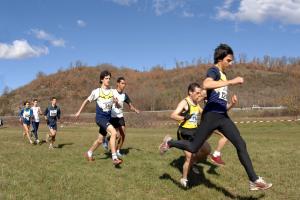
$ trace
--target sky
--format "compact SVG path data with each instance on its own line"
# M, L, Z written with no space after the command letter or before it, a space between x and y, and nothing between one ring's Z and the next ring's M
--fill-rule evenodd
M300 47L300 0L196 0L73 0L0 0L0 94L6 88L15 89L31 82L40 71L46 74L54 73L61 69L66 69L79 60L84 64L91 66L107 63L120 67L128 67L143 71L159 65L167 69L174 67L178 61L193 63L200 58L212 61L213 52L216 46L221 43L227 43L232 47L236 55L245 54L249 60L255 57L262 57L266 55L277 57L285 56L292 57L299 57Z

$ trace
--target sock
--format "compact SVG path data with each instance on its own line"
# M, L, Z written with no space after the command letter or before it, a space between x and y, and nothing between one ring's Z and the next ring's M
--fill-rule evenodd
M88 151L88 153L87 151L88 157L92 157L93 153L92 151Z
M117 153L112 153L112 158L113 160L118 159L117 155L115 154Z
M120 150L118 148L117 153L120 154Z
M220 152L215 150L213 154L214 158L215 157L221 156L221 153Z

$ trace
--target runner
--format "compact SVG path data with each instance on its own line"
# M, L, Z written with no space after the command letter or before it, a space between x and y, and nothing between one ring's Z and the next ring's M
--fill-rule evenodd
M188 96L181 101L171 115L171 118L179 122L179 126L177 132L177 140L186 140L190 141L193 140L195 134L198 126L198 118L201 112L202 114L202 109L198 103L206 97L201 95L202 91L199 84L195 83L191 83L188 87ZM211 147L206 141L202 146L197 153L191 153L187 151L184 151L185 157L185 162L183 166L182 178L180 179L180 183L184 188L188 187L188 174L193 164L200 160L204 159L211 153ZM198 168L195 168L196 173L197 172Z
M78 118L81 112L85 106L88 102L96 101L96 123L99 127L99 135L90 148L85 154L88 161L94 161L93 152L102 144L103 138L107 136L107 131L110 135L110 146L112 154L112 160L114 165L118 165L122 163L122 160L117 157L116 150L116 140L117 132L114 127L110 123L111 115L111 111L113 104L118 104L115 96L114 95L113 89L110 88L111 73L105 70L100 73L100 81L101 87L93 90L88 98L84 100L81 106L78 111L74 116Z
M43 115L42 114L41 108L38 105L38 101L39 100L35 99L33 101L33 106L31 108L33 112L32 128L32 132L35 138L35 143L37 144L41 143L40 142L38 138L38 131L40 119L39 120L39 115Z
M20 110L19 117L20 117L19 120L22 125L23 131L23 137L27 137L27 138L31 145L32 143L33 145L33 141L31 140L29 132L30 128L30 124L33 116L33 112L31 108L30 107L30 103L29 101L25 101L24 104L24 108Z
M119 107L117 107L114 103L112 107L111 118L111 123L114 127L120 134L120 138L117 143L117 154L120 158L122 155L120 151L122 147L125 140L125 121L123 111L124 106L124 102L129 105L130 110L135 111L133 112L139 113L140 111L134 107L131 100L128 95L124 92L124 90L126 86L126 82L124 77L119 77L117 80L117 87L115 91L118 102Z
M160 146L160 150L162 153L166 152L169 148L174 147L194 153L202 146L211 133L215 130L221 131L224 135L235 147L240 161L243 166L244 167L250 181L249 186L249 190L264 190L272 187L272 183L268 183L261 177L257 176L254 170L247 150L245 141L242 138L239 131L233 122L229 117L227 113L227 101L228 85L238 85L243 83L244 79L240 76L230 80L226 80L225 69L232 65L233 59L233 51L227 44L221 44L215 49L214 58L214 66L208 69L207 76L203 83L204 87L207 91L208 100L203 112L200 125L196 133L193 141L180 140L178 141L172 140L171 136L166 136Z
M57 122L60 118L61 112L61 108L56 105L57 101L56 97L52 97L51 99L51 103L46 109L44 113L45 119L47 121L47 125L50 131L46 140L47 141L51 144L49 144L49 149L53 149L55 147L53 146L56 139L57 129Z

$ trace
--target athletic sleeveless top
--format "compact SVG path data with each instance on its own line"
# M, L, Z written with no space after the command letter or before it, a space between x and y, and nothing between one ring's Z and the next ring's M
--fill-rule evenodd
M207 90L207 103L206 103L204 108L204 112L209 112L226 113L227 111L227 102L228 86L224 86L219 88ZM227 79L225 74L216 67L215 66L210 68L209 68L207 72L207 77L209 77L213 79L215 81L226 81Z
M189 98L187 96L185 99L188 105L188 110L185 112L188 112L191 116L191 118L185 121L181 121L179 125L184 128L192 129L193 128L197 128L198 124L198 121L199 115L202 111L201 107L197 104L195 105L191 103Z
M106 89L98 88L94 90L93 90L88 99L91 103L91 101L96 101L96 120L100 120L102 117L109 118L110 118L112 106L113 104L113 97L114 97L112 89Z

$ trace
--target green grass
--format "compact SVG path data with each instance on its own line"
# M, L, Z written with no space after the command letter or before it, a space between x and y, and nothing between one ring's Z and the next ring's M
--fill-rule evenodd
M120 168L113 167L111 160L101 147L96 152L96 159L95 163L89 163L83 158L83 154L97 136L97 126L73 127L64 127L59 129L56 145L60 147L50 151L47 144L33 146L23 139L20 128L9 127L0 129L0 199L98 199L121 199L146 200L150 199L157 200L207 199L211 200L220 199L267 199L271 200L284 199L299 199L300 195L299 189L300 143L300 122L295 122L277 123L243 124L238 126L245 140L257 174L263 176L274 184L270 190L265 191L249 192L248 187L248 180L245 172L238 160L234 147L230 144L226 145L223 151L223 158L227 165L222 168L215 168L208 162L198 163L201 175L190 173L190 179L194 186L186 190L180 188L178 182L180 178L183 159L181 150L172 149L163 156L158 155L158 145L165 134L175 135L176 129L128 129L126 141L123 152L125 153L124 162ZM214 135L209 141L215 149L218 136ZM39 134L43 139L47 128L42 126Z

